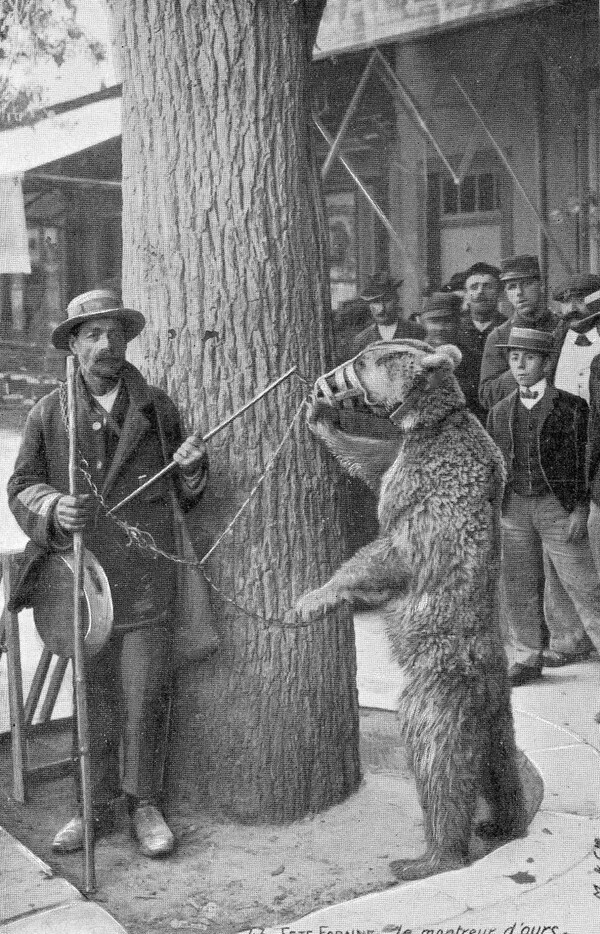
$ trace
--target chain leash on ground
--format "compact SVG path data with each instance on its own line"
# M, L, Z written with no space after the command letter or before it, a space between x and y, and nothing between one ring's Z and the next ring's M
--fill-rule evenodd
M314 625L314 621L301 621L296 618L292 607L284 612L285 617L293 617L293 622L273 617L266 617L240 604L221 590L207 574L204 565L226 537L258 491L266 475L273 467L280 453L291 434L303 410L309 404L305 398L297 409L280 442L268 461L263 472L238 510L221 534L199 562L168 553L158 547L151 533L131 525L110 512L108 507L90 472L89 463L78 450L80 471L104 515L120 528L127 537L127 545L152 554L156 558L161 557L174 563L186 566L201 573L207 583L220 598L249 617L259 620L268 626L297 629ZM68 432L68 420L65 394L61 383L60 392L61 409L64 424Z

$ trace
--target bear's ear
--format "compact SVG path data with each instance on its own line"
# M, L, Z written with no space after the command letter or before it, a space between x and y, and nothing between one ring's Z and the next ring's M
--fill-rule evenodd
M453 371L458 366L462 359L462 354L459 348L452 344L447 344L436 347L434 352L423 357L421 362L424 369L435 369L445 364L450 366Z

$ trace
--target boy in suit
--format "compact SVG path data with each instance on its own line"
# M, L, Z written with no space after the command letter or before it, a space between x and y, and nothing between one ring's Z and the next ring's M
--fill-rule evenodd
M507 481L502 511L503 558L502 569L506 613L511 635L511 663L509 674L513 686L520 686L542 678L543 632L544 551L576 608L585 630L596 647L600 648L600 586L587 537L589 498L585 469L588 411L586 401L550 386L546 377L555 351L552 333L531 328L513 327L506 344L500 345L508 350L508 365L518 387L492 407L488 417L488 431L503 453L507 470Z

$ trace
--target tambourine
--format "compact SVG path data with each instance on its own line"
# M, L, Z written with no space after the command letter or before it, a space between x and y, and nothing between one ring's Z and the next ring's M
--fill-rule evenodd
M54 654L64 657L73 657L73 618L74 560L72 552L48 554L40 563L32 598L34 622L37 630L45 645ZM110 587L106 574L95 556L88 550L84 548L83 563L82 602L82 619L84 631L84 651L86 655L95 655L106 643L112 630L113 620L113 605Z

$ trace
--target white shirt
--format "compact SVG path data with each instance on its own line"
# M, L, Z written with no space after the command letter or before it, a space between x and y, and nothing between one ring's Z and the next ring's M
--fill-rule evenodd
M120 380L114 389L107 393L102 395L98 395L92 394L93 397L106 412L110 413L116 400L121 385Z
M480 332L484 331L491 325L491 321L482 322L478 320L471 318L472 323L476 329Z
M520 396L520 402L528 409L532 408L541 401L547 387L547 382L546 378L544 378L535 384L525 388L529 391L537 393L536 398L524 398Z
M588 346L579 346L574 343L579 335L576 331L569 329L565 337L561 350L554 378L554 384L557 388L584 399L589 403L589 379L591 362L600 352L600 335L596 326L584 334L592 343Z
M384 325L378 324L377 326L382 339L385 340L389 340L393 339L396 332L397 326L397 322L390 325Z

